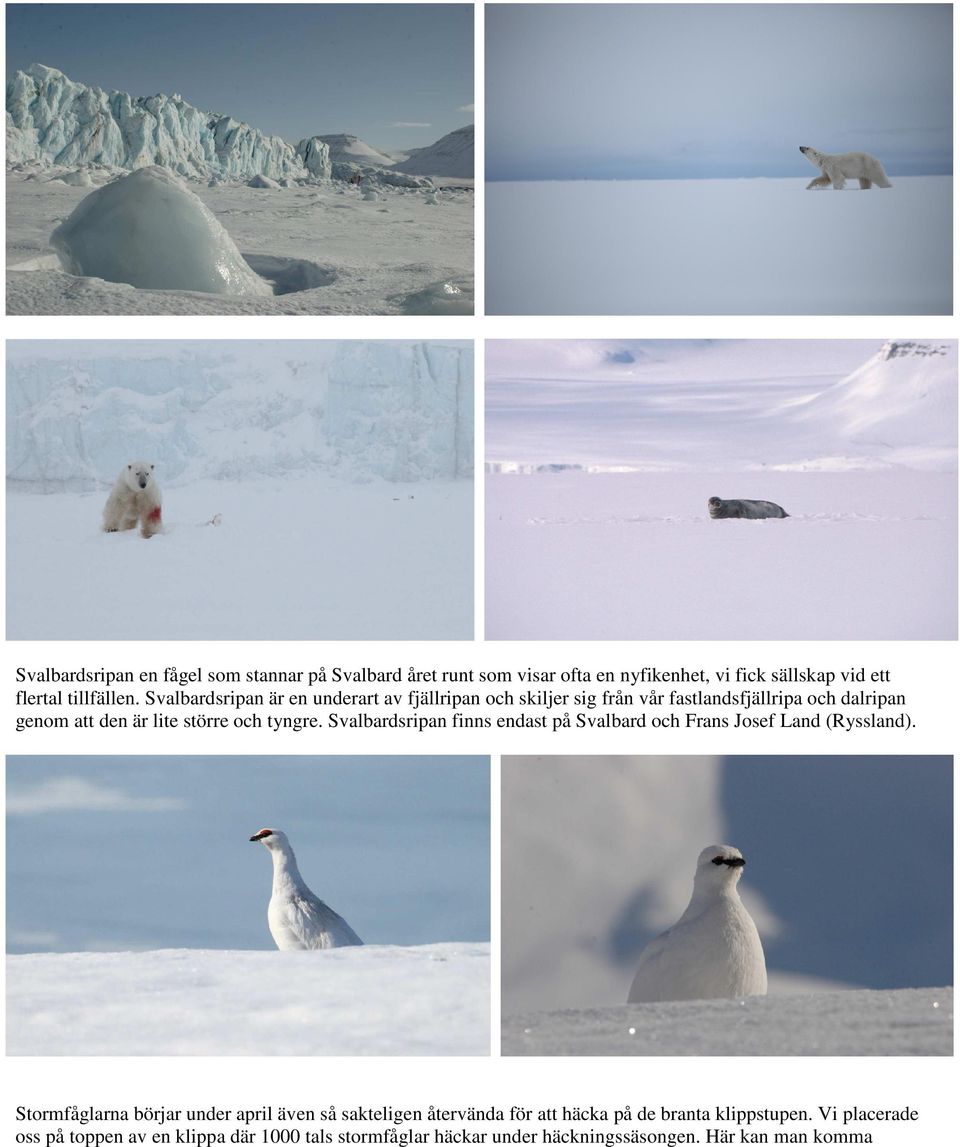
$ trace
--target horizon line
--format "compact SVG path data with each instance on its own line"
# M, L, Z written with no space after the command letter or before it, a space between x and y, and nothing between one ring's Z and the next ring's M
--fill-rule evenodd
M617 182L688 181L777 179L790 179L805 180L810 177L805 173L795 174L714 174L693 176L685 175L636 175L624 176L602 175L534 175L512 176L485 175L484 182L488 183L499 182ZM922 171L902 172L892 171L888 173L897 178L930 177L943 177L952 178L952 168L948 171Z

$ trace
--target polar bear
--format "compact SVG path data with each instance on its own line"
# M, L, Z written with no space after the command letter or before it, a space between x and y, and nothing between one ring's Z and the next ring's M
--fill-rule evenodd
M135 528L139 520L141 536L147 539L162 530L161 509L161 493L154 477L154 464L136 460L126 465L118 477L104 507L103 528L105 532L125 531Z
M827 154L810 147L800 146L800 150L815 167L819 168L822 174L810 182L806 189L831 186L835 189L843 189L846 178L857 178L861 189L868 189L873 185L889 189L891 185L879 160L869 154L861 152L853 152L834 154Z

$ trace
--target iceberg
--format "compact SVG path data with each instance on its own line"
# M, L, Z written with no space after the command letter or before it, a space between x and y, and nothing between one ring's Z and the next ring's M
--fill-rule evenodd
M49 238L66 272L144 288L197 291L228 295L272 295L272 288L249 267L226 231L203 202L167 169L152 165L133 172L87 195L70 215Z

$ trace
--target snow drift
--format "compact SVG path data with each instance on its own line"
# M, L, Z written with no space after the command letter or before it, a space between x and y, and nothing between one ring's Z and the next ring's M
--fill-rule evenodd
M7 1054L20 1055L486 1055L489 1051L489 944L443 943L412 947L370 946L315 952L267 952L172 949L142 952L17 955L7 957Z
M163 167L152 166L137 170L91 193L51 235L50 242L67 272L145 288L198 291L239 296L272 296L272 288L250 268L217 218L177 177ZM261 186L277 186L268 181Z

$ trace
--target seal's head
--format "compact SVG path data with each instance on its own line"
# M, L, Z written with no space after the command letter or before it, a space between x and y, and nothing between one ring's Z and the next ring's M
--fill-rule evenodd
M716 518L722 516L722 511L723 501L718 497L714 496L714 497L709 498L707 503L709 513L712 518Z

